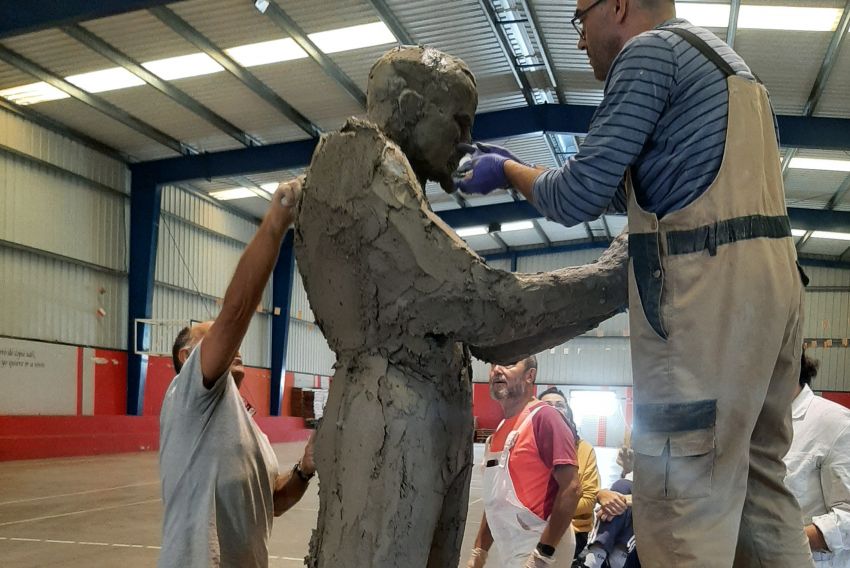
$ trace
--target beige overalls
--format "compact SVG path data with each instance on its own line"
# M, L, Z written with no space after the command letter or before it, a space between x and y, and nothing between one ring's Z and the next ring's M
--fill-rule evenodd
M698 38L681 29L673 30L703 52L728 76L728 124L724 157L718 175L710 187L691 204L660 219L639 206L628 175L630 247L630 321L635 400L633 510L637 548L643 566L650 568L687 567L747 567L794 568L813 566L798 506L783 484L785 469L782 459L792 441L791 408L800 368L803 285L787 216L773 116L764 86L736 76L730 67Z

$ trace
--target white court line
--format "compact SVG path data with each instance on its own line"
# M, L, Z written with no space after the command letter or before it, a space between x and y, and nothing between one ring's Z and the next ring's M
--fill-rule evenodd
M139 483L113 487L102 489L97 489L54 495L23 499L0 502L0 506L14 504L65 497L104 492L143 486L154 485L158 485L160 482L147 482L143 483Z
M470 505L470 506L478 503L482 501L482 498L478 498L480 499L476 499L468 504Z
M160 502L160 498L147 500L139 501L118 505L87 509L65 513L50 515L0 523L0 527L24 523L76 515L107 510L129 507L135 505L146 504L156 502Z
M74 541L51 539L40 539L17 537L0 537L0 540L6 540L30 542L59 543L57 544L71 544L95 546L109 546L123 548L143 548L159 550L161 546L134 544L114 543L79 541Z

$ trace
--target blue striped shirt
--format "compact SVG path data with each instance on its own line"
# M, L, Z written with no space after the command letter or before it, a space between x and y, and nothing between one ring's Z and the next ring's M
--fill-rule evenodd
M549 218L568 226L595 219L607 211L625 211L624 174L631 167L637 202L644 208L660 216L683 208L702 194L716 178L724 153L728 108L728 94L725 75L701 53L679 36L664 29L671 26L688 29L702 39L731 65L737 75L755 80L746 63L729 47L710 31L696 27L681 19L673 19L630 40L615 58L605 83L603 100L594 115L587 137L577 153L560 169L549 170L538 176L533 187L535 206Z

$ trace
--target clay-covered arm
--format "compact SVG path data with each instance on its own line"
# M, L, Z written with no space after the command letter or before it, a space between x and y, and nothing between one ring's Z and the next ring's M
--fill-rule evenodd
M384 152L380 175L373 178L372 192L386 207L387 231L371 243L381 252L373 265L376 274L390 268L382 282L388 283L399 275L390 271L403 271L405 280L412 278L412 284L400 295L395 292L378 300L405 316L413 336L442 336L466 343L476 357L490 362L509 363L560 344L595 327L603 321L625 309L627 302L627 273L628 257L627 234L620 235L596 263L538 274L517 274L494 269L488 266L427 206L415 181L402 175L405 164L396 163L401 153ZM398 302L405 304L403 311L398 309Z

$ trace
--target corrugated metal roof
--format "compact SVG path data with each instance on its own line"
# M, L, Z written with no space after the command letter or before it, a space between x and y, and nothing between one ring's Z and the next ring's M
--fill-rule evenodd
M199 51L149 12L138 11L116 16L85 22L83 26L137 61L144 62L193 53ZM181 2L170 7L174 8L190 2ZM239 28L231 22L232 27Z
M150 160L165 157L175 157L175 152L153 141L134 130L108 117L85 104L74 99L64 99L42 103L36 106L37 111L80 131L85 132L92 137L112 147L120 149L138 160Z
M110 62L64 33L56 29L49 29L42 31L18 36L2 40L4 45L62 77L113 67Z
M786 197L791 204L798 200L806 200L826 204L847 177L847 172L837 172L789 168L785 181Z
M833 257L839 256L850 247L850 242L842 240L817 238L810 238L801 249L801 252L808 254L815 254Z
M788 114L801 114L822 61L831 37L830 32L786 32L779 34L774 31L745 29L737 32L735 45L736 50L765 84L770 94L772 103L776 112Z
M101 97L146 123L151 125L170 135L203 151L211 151L243 147L240 143L149 85L101 93Z

